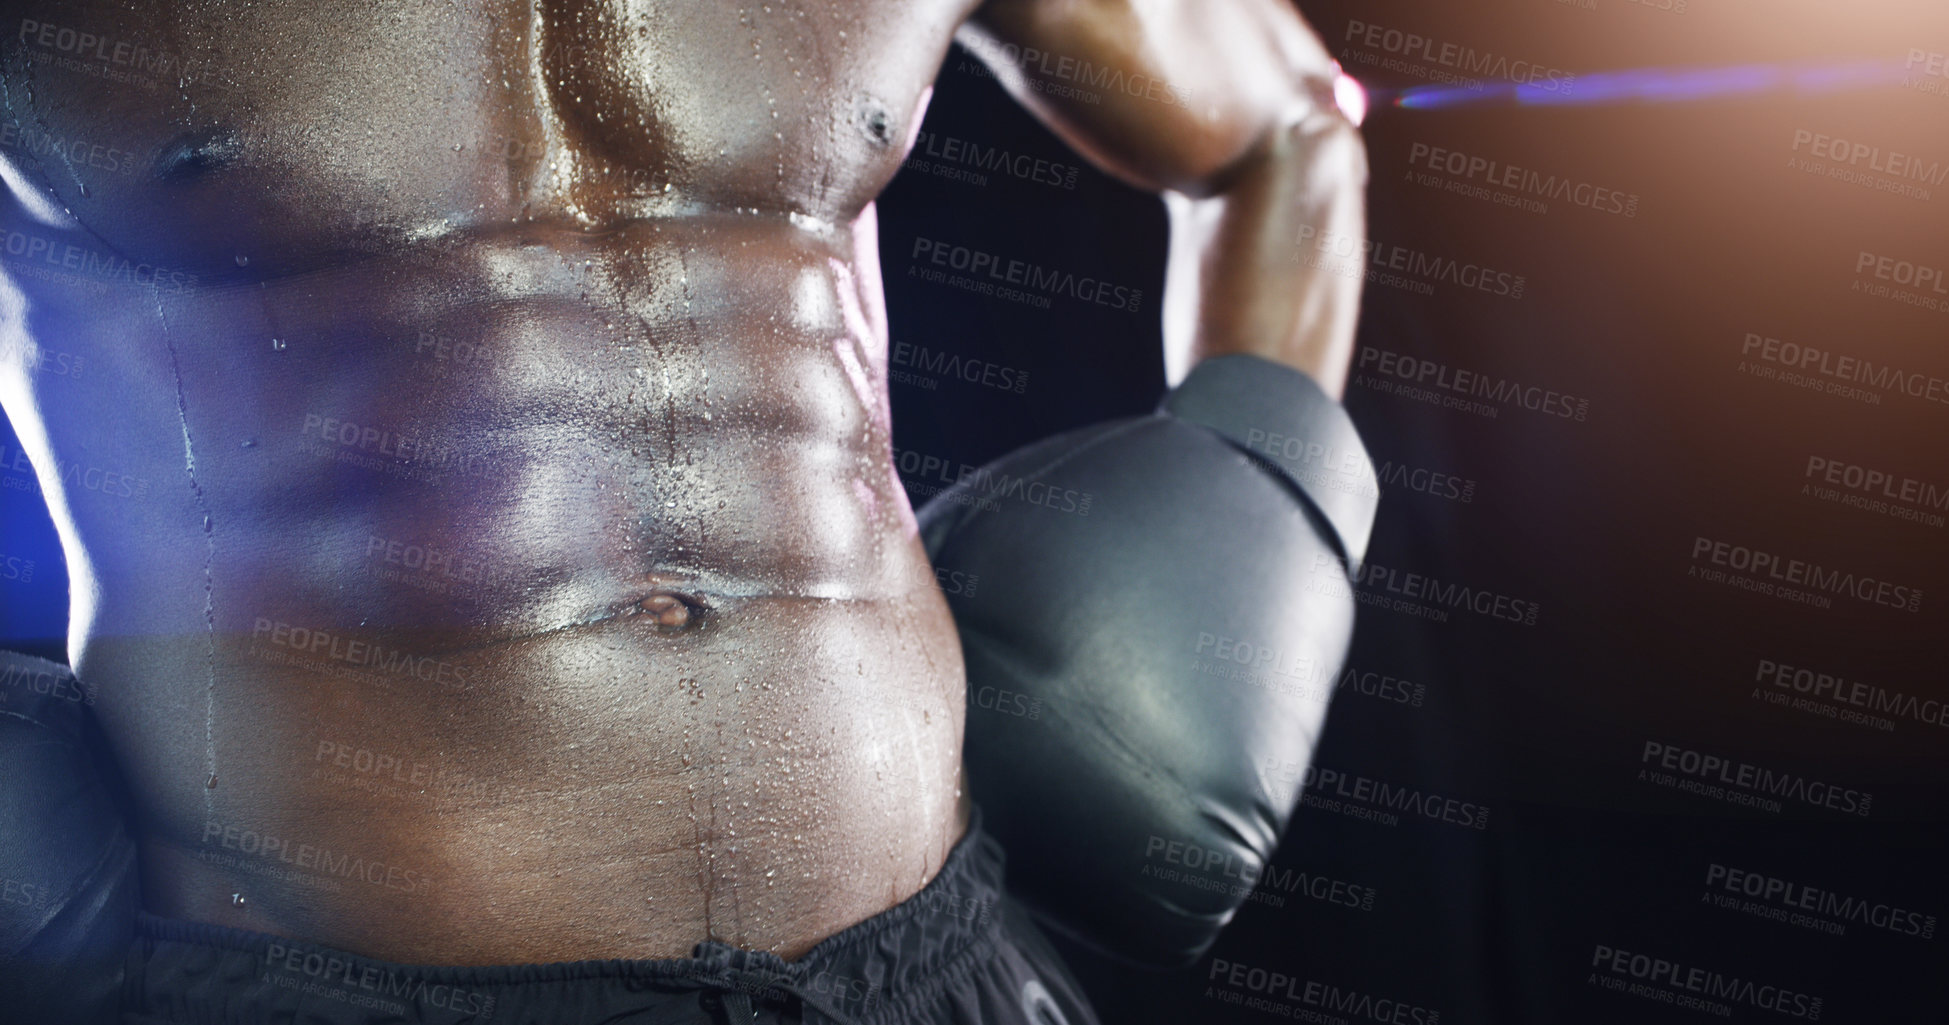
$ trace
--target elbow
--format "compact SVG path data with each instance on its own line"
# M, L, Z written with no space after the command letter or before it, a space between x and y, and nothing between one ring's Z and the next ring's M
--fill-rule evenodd
M1228 159L1208 160L1184 168L1166 184L1166 190L1195 199L1219 198L1271 176L1305 183L1307 192L1365 191L1370 170L1359 121L1364 114L1364 100L1355 84L1351 96L1328 81L1308 78L1304 89L1299 91L1272 116L1264 119L1256 132L1244 136ZM1339 75L1340 80L1350 84L1353 80Z
M1352 121L1336 113L1324 115L1309 112L1301 117L1285 119L1267 126L1239 157L1201 174L1188 174L1168 184L1165 191L1196 200L1219 199L1256 192L1277 181L1279 191L1303 200L1319 201L1346 194L1364 194L1369 178L1369 165L1363 136Z

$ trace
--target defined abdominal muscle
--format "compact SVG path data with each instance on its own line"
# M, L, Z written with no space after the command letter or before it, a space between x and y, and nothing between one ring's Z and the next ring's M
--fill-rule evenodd
M959 762L963 685L958 643L891 464L883 343L843 263L800 258L798 242L766 258L740 257L745 291L781 298L688 310L660 299L723 257L689 253L676 283L642 271L672 264L638 241L627 265L568 254L554 250L474 248L403 280L398 268L354 267L164 304L152 353L175 356L173 400L62 425L63 436L111 449L141 416L151 440L126 446L153 492L148 504L76 503L78 537L103 538L77 576L94 596L77 647L77 672L101 692L100 717L136 796L148 906L158 914L298 937L400 962L487 963L684 955L702 938L790 953L904 899L934 875L961 828Z

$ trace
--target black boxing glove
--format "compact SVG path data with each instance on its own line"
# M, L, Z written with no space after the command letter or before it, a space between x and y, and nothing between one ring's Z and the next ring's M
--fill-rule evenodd
M1147 416L1094 425L1029 445L964 478L919 510L922 536L936 567L975 581L948 594L964 651L970 692L964 759L970 790L1008 853L1010 887L1057 928L1115 955L1150 964L1188 965L1205 951L1252 889L1289 820L1351 635L1355 605L1347 577L1364 555L1379 494L1370 461L1346 412L1302 372L1255 356L1207 358Z
M119 1025L124 963L133 940L138 897L137 861L116 774L90 710L93 698L63 665L0 650L0 1021L97 1025Z

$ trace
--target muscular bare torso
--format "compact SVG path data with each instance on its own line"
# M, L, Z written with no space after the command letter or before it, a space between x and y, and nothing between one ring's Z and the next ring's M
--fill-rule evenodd
M684 955L704 937L789 955L916 892L960 834L961 654L890 462L885 330L871 201L897 169L966 0L732 3L135 0L129 3L10 3L3 43L9 204L0 289L0 397L47 484L75 589L72 653L132 788L141 825L145 902L155 913L297 936L400 962L489 963Z

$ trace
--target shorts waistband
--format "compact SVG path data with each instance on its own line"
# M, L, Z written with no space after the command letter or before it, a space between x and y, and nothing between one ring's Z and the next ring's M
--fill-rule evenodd
M365 957L311 942L227 927L139 914L123 1000L131 1022L211 1023L250 1020L457 1025L617 1020L621 1015L718 1007L728 998L739 1005L798 1002L807 1022L865 1023L901 1021L904 1008L932 997L949 978L991 954L1000 928L1004 856L998 842L982 831L978 811L936 876L910 899L827 938L795 962L709 940L696 945L687 959L619 959L490 966L407 965Z

